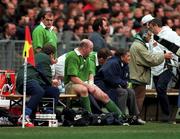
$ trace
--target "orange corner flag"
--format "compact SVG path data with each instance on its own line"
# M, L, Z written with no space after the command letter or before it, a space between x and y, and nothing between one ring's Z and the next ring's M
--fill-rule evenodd
M23 57L26 58L27 58L27 62L32 65L35 66L35 62L33 49L32 44L31 36L29 27L27 26L26 25L25 32L25 40L23 53Z

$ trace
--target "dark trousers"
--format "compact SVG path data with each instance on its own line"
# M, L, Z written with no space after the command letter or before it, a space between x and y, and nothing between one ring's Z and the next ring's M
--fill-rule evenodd
M132 88L134 89L137 103L138 109L140 113L141 113L144 101L145 97L146 89L146 85L132 84Z
M178 108L180 108L180 81L179 83L179 90L178 103Z
M173 75L172 71L171 70L167 70L165 71L158 76L153 76L153 80L156 88L158 99L160 103L161 108L163 113L167 115L170 115L170 107L169 100L167 94L167 88L168 84L170 81Z
M178 108L180 108L180 89L179 87L179 91L178 102Z
M129 113L129 115L134 116L139 114L139 112L137 106L135 95L135 93L133 89L128 89L130 88L125 89L121 88L118 88L117 91L117 104L120 109L124 115L126 111L126 107L128 107Z
M55 102L57 103L59 98L59 95L60 93L58 88L50 86L44 86L40 85L38 81L34 80L30 80L32 81L27 81L27 86L26 91L27 89L26 94L30 96L31 96L28 102L26 107L32 109L30 110L35 110L37 107L39 103L42 98L42 97L46 97L55 98ZM22 93L21 91L20 93Z

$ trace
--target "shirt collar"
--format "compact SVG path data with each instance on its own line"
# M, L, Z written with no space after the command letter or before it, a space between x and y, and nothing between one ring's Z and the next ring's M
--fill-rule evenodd
M40 22L40 24L45 30L46 28L46 27L43 22ZM50 29L47 30L52 31L54 28L52 25Z
M83 57L79 51L78 48L76 48L74 49L75 53L79 56L82 56Z

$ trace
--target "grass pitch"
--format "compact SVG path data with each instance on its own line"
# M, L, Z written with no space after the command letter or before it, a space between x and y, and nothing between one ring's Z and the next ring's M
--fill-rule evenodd
M146 125L140 126L98 126L78 127L59 127L57 128L43 127L27 128L23 129L20 127L0 127L0 139L180 139L180 124L174 124L154 123L147 123Z

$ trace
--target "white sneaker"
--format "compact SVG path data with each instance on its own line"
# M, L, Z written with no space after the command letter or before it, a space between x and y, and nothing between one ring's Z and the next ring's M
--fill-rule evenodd
M25 127L34 127L34 125L31 121L28 115L26 115L25 118ZM22 125L22 114L21 116L18 120L18 124L21 125Z
M146 124L146 121L143 120L139 118L137 119L138 123L139 123L143 125Z

